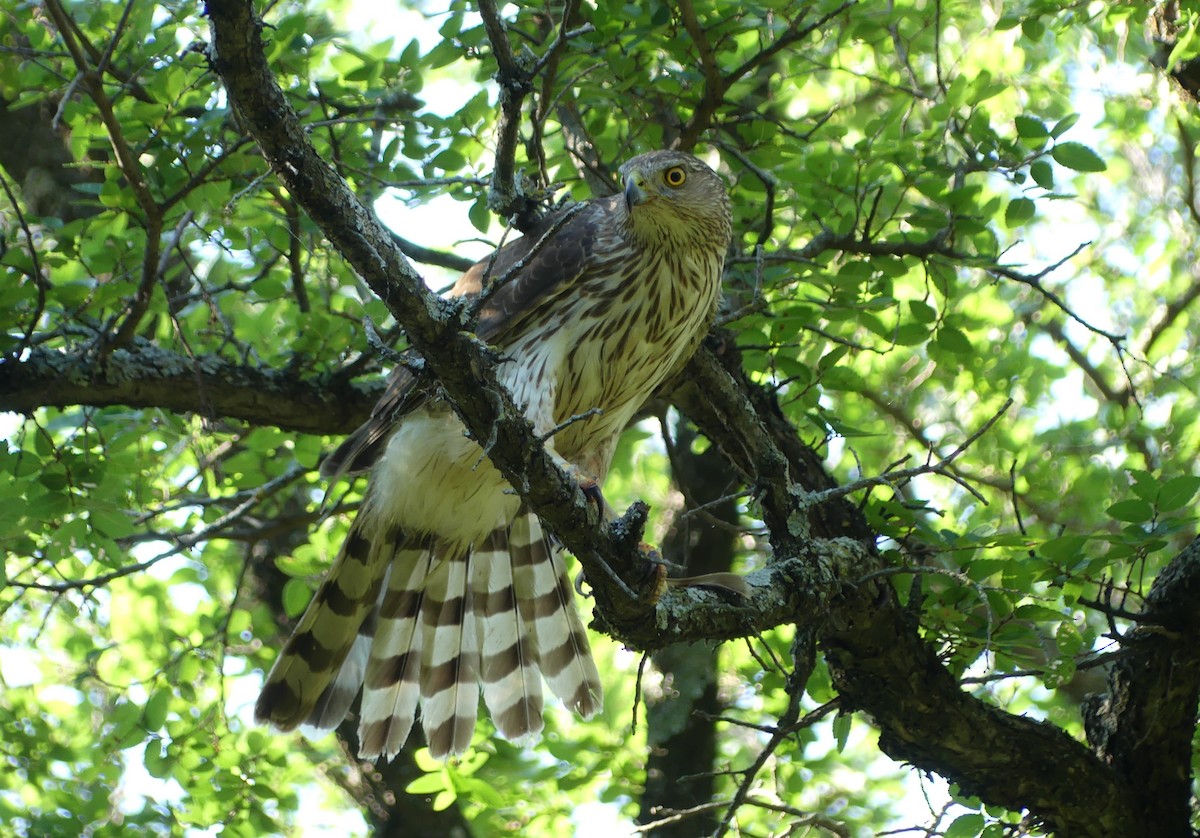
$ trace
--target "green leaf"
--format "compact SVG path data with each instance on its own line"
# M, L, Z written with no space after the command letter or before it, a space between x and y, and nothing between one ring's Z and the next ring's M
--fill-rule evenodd
M985 822L984 814L972 813L959 816L948 826L943 834L944 838L976 838L983 829Z
M823 387L830 390L860 392L864 386L864 381L859 373L849 367L839 366L828 369L820 375L819 379Z
M1067 168L1082 172L1101 172L1107 169L1106 163L1089 147L1077 142L1063 142L1055 145L1051 150L1051 155L1055 161Z
M1160 493L1162 484L1156 475L1141 469L1128 468L1126 472L1133 482L1130 488L1136 496L1152 503L1156 501Z
M443 811L451 806L457 798L457 794L452 790L445 790L438 794L433 801L432 807L434 811Z
M1160 512L1170 512L1181 508L1190 502L1200 487L1200 476L1184 475L1169 480L1160 487L1155 505Z
M1020 606L1014 610L1013 615L1015 618L1028 620L1036 622L1058 622L1068 617L1059 611L1039 605L1033 604L1026 604Z
M1170 53L1165 69L1167 73L1173 73L1180 61L1194 57L1191 53L1193 44L1196 37L1196 26L1194 18L1183 35L1177 41Z
M291 578L285 583L282 593L282 603L287 616L294 618L302 614L313 594L306 581L300 578Z
M1113 519L1130 523L1140 523L1148 521L1154 517L1154 509L1150 503L1142 499L1128 499L1110 505L1106 510L1106 514Z
M464 777L459 779L457 784L460 794L493 808L499 808L505 805L505 798L499 794L493 784L474 777Z
M898 346L914 346L922 344L928 339L930 331L927 326L919 323L906 323L899 326L895 331L892 337L895 342Z
M481 233L486 233L490 227L492 216L487 204L486 197L481 197L472 204L468 211L468 217L473 226Z
M151 739L146 745L143 761L148 774L157 779L165 779L170 776L171 770L175 762L168 749L164 749L161 742Z
M909 300L908 305L913 319L920 323L926 324L936 322L938 315L937 309L922 300Z
M1022 225L1032 219L1035 213L1035 206L1034 201L1024 197L1013 199L1009 204L1005 213L1005 220L1006 226L1010 228Z
M1067 535L1046 541L1042 545L1039 552L1049 560L1065 564L1072 564L1082 556L1084 547L1089 539L1085 536L1079 535Z
M1019 115L1015 117L1015 123L1017 131L1019 137L1026 139L1046 138L1049 137L1049 130L1045 124L1039 119L1025 115Z
M1030 165L1030 174L1036 184L1045 190L1052 191L1054 186L1053 168L1047 160L1037 160Z
M89 524L98 532L110 538L121 538L131 535L135 530L134 523L128 514L122 510L109 507L106 503L102 507L98 501L96 506L89 510L88 517Z
M1072 127L1076 124L1079 118L1079 114L1075 113L1067 116L1057 122L1051 129L1051 137L1056 139L1061 136Z
M1064 620L1057 625L1055 632L1055 641L1060 652L1066 656L1073 656L1079 654L1084 648L1083 638L1074 623L1070 620Z
M943 326L938 332L936 341L939 346L954 354L970 355L973 351L973 346L965 333L954 327Z
M143 723L146 729L152 732L160 730L165 724L172 695L169 689L164 688L155 691L146 703L143 713Z
M841 344L835 346L828 352L819 359L817 367L819 373L823 374L832 368L836 366L839 361L846 356L849 351L849 347Z
M413 795L432 794L443 791L448 786L443 771L439 770L418 777L412 781L405 787L405 791Z
M839 713L833 721L832 728L837 745L837 749L838 753L843 753L845 749L852 726L853 716L849 713Z
M434 758L429 752L428 748L420 748L413 754L413 759L419 769L426 773L437 772L441 771L444 766L442 762Z

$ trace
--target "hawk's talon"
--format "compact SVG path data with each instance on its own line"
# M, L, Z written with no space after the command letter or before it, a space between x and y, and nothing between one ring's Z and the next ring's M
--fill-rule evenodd
M598 506L603 507L605 502L599 483L594 480L589 480L580 484L581 489L588 500L594 503Z
M596 478L585 472L574 464L567 464L567 470L589 502L595 504L600 513L602 522L612 521L618 517L615 512L603 496L599 482Z
M658 550L645 542L640 542L638 547L640 555L646 561L646 566L643 576L638 585L639 589L646 592L646 598L649 604L656 604L665 592L668 585L667 567Z

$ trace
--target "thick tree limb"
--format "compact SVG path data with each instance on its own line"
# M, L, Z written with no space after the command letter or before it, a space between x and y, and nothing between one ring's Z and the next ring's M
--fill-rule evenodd
M1122 647L1128 654L1120 656L1110 672L1108 695L1092 697L1083 710L1088 738L1102 758L1128 779L1142 807L1143 834L1170 837L1188 838L1194 834L1189 826L1192 777L1190 767L1200 685L1200 579L1200 540L1194 541L1156 577L1137 627L1123 640Z
M814 627L844 707L867 711L881 731L880 747L893 758L942 775L983 800L1017 810L1026 809L1060 835L1137 835L1140 812L1123 779L1082 745L1055 726L1005 712L965 692L920 635L914 620L902 610L887 584L878 579L862 583L851 568L883 567L860 513L842 497L809 510L808 524L814 535L852 535L825 543L845 545L846 556L835 560L830 574L843 582L839 594L825 601L820 611L797 610L797 625ZM676 392L676 401L744 474L759 476L756 486L778 558L781 545L813 543L813 538L792 542L792 530L775 540L780 519L796 527L796 498L832 485L814 452L801 443L769 394L746 378L733 348L716 346L721 355L705 348L689 363L684 376L696 385ZM811 575L811 556L782 563L785 567L797 561ZM794 583L811 584L804 572L793 579Z
M383 387L361 388L340 380L302 379L293 373L234 363L212 355L191 358L145 344L136 348L114 350L103 362L86 352L64 352L38 347L22 359L0 358L0 411L27 413L45 407L124 405L194 413L211 418L235 418L256 425L272 425L305 433L326 434L348 433L365 419Z

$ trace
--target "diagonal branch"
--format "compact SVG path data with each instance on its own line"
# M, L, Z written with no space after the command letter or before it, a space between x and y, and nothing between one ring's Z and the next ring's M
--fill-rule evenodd
M915 622L900 606L886 579L862 580L843 586L824 613L800 615L797 624L816 626L823 652L844 707L869 712L880 731L880 747L891 757L937 773L957 783L964 792L1012 809L1027 809L1051 829L1065 835L1138 833L1139 807L1116 773L1058 727L1005 712L965 692L921 635ZM840 497L809 510L806 522L795 516L796 497L833 487L816 454L801 443L769 393L746 379L733 345L721 344L697 354L684 371L690 384L675 393L675 402L717 444L740 472L761 475L756 486L777 557L793 534L809 528L814 536L834 537L828 544L854 544L858 566L885 567L871 546L875 537L856 508ZM812 539L795 539L798 544L812 543Z

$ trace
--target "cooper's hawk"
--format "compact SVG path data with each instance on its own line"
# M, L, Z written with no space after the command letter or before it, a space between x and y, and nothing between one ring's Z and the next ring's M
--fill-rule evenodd
M398 366L370 420L343 443L322 468L331 475L371 470L363 503L338 557L270 672L256 706L256 717L288 730L304 722L328 729L341 723L361 686L360 755L394 757L407 740L419 705L428 746L434 756L460 753L470 745L481 691L499 734L514 740L534 739L542 730L542 677L569 707L588 718L602 706L600 682L559 549L466 432L448 404L418 391L408 370ZM480 312L477 335L500 349L499 379L541 436L560 428L546 443L558 462L587 479L604 480L619 435L643 403L693 352L713 317L732 223L724 184L708 166L688 153L660 151L635 157L623 166L624 193L588 202L537 248L555 218L467 270L450 293L469 296L525 259L525 265L497 290Z

